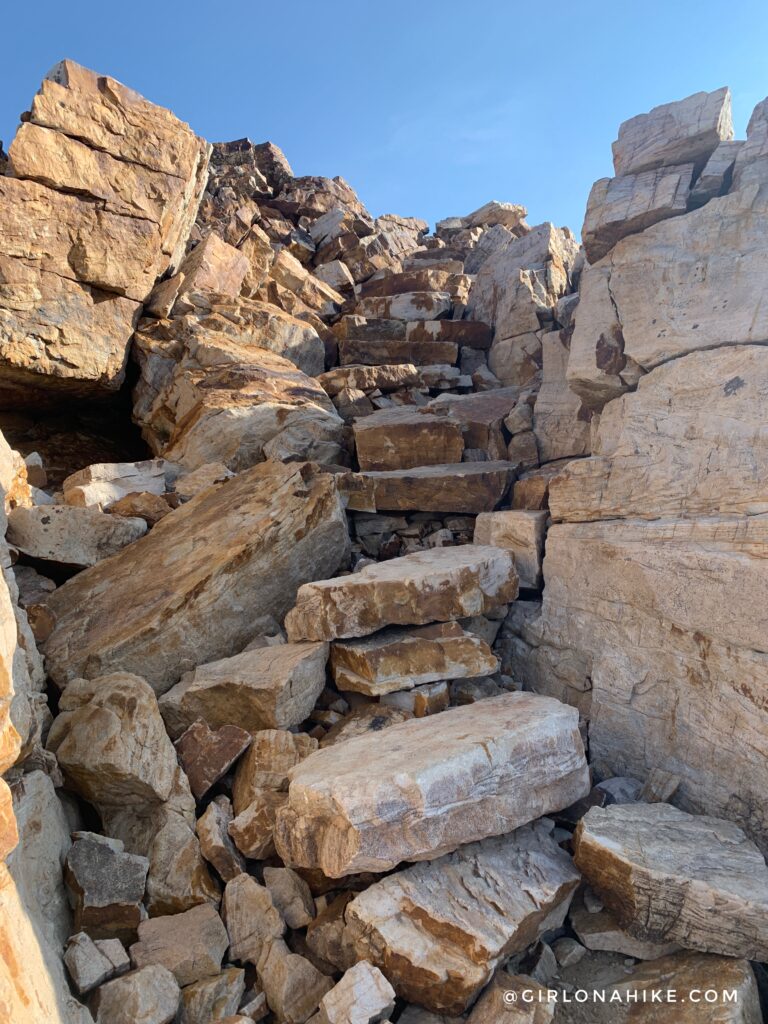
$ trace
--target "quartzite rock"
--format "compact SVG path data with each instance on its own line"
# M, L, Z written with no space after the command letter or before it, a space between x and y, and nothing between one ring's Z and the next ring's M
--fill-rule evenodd
M221 795L214 798L197 821L196 830L200 844L201 854L215 869L224 882L228 882L246 870L245 861L229 835L228 829L234 818L231 803L226 796Z
M147 523L142 519L113 516L91 508L78 508L53 504L29 508L20 507L12 510L8 518L8 541L28 556L45 561L82 568L93 566L137 540L147 532Z
M504 497L511 481L514 466L508 461L483 461L437 466L425 466L401 470L347 474L342 477L339 485L351 510L374 512L379 511L431 511L447 513L472 514L494 510Z
M674 941L685 947L761 961L768 957L768 867L759 851L736 825L721 819L694 816L664 803L614 805L604 808L592 807L580 822L574 838L576 864L630 934L656 941Z
M599 910L588 909L583 894L577 894L572 903L569 912L569 919L571 926L582 944L589 950L608 951L643 960L652 960L679 951L679 944L670 942L657 942L632 936L620 926L614 914L602 906L602 901L598 902ZM597 896L593 894L592 899L597 901Z
M357 957L365 957L381 968L399 996L417 1002L435 1012L462 1013L505 957L525 949L543 933L562 924L579 877L569 857L550 836L551 822L544 821L507 835L468 845L452 854L426 864L415 865L379 881L358 896L346 908L344 942L352 947Z
M232 724L224 725L215 730L211 730L207 722L201 718L191 724L175 743L176 751L181 765L189 781L191 790L196 799L200 800L205 794L229 769L250 745L251 735L244 729Z
M215 909L208 905L202 905L179 914L151 918L138 926L139 941L130 946L130 956L135 968L139 969L153 965L162 965L172 972L181 988L205 977L217 975L221 969L221 963L228 946L227 930Z
M170 1024L175 1021L180 997L179 985L171 972L161 965L151 965L106 983L97 990L94 1003L96 1024Z
M419 370L412 364L398 364L371 366L362 364L336 367L319 376L318 381L329 396L334 397L345 389L352 388L366 392L377 390L387 392L418 385L421 379Z
M306 466L268 463L251 469L220 485L205 491L156 525L150 534L112 558L78 575L51 594L49 609L56 622L45 648L49 673L60 686L79 675L97 676L116 669L141 671L160 693L170 688L184 672L243 647L251 638L252 623L265 613L281 617L295 599L298 586L311 578L329 576L344 559L348 543L347 527L333 478Z
M547 518L547 513L542 511L509 510L480 514L475 521L474 543L499 547L512 552L521 587L538 588L542 582L542 561ZM483 674L489 669L482 672L467 672L466 676Z
M280 939L273 939L264 948L257 964L257 976L266 995L268 1004L279 1020L289 1024L304 1024L317 1008L323 996L334 987L333 980L323 974L307 959L291 952L285 942Z
M356 306L357 313L368 318L379 319L397 319L405 321L420 319L437 319L448 314L452 307L452 298L448 291L416 291L403 293L393 296L360 298Z
M185 987L182 992L178 1024L211 1024L216 1021L221 1021L237 1013L245 991L245 972L240 968L228 967L215 977L206 978Z
M568 385L567 374L570 352L570 330L545 332L541 337L542 369L542 380L535 402L532 425L539 462L546 463L565 458L591 454L591 429L592 411L584 406L579 397ZM508 417L507 425L511 428Z
M362 640L336 641L331 648L330 667L338 689L376 696L410 688L434 681L477 676L495 672L499 663L484 641L466 632L455 621L412 628L391 628Z
M384 729L411 719L415 716L410 711L377 703L367 703L355 709L335 723L324 736L320 744L321 748L373 733L379 733Z
M442 465L461 462L464 444L461 424L449 416L439 416L405 408L381 409L357 421L353 428L358 461L362 471L398 470L427 465Z
M117 972L111 959L99 949L90 937L83 931L69 938L63 959L72 980L79 994L82 995L115 976ZM115 940L122 951L122 946L118 940ZM129 960L126 969L130 968Z
M289 770L317 749L317 740L305 733L292 733L286 730L267 729L256 732L251 745L237 767L232 789L233 802L236 814L244 811L263 790L287 791Z
M273 903L268 889L261 885L251 875L241 874L227 883L224 893L222 911L230 942L228 958L241 962L257 963L266 944L275 939L280 939L285 932L285 923Z
M347 970L336 986L323 996L315 1020L317 1024L377 1024L390 1016L395 1006L395 991L379 969L366 960L362 960Z
M201 718L212 728L235 724L250 732L271 728L285 728L298 725L308 716L325 684L325 667L329 649L325 643L303 643L262 647L198 667L163 696L160 701L160 709L171 737L176 737L196 719Z
M272 867L266 866L264 870L264 882L270 893L274 904L290 929L295 929L308 926L316 915L315 903L308 885L297 873L288 868Z
M277 850L288 865L319 868L332 877L365 870L386 871L404 860L422 860L438 856L468 842L509 831L548 812L558 810L586 794L589 788L588 772L574 709L532 694L514 693L397 725L379 734L369 734L317 752L302 762L290 773L289 802L278 814L276 832Z
M176 472L175 467L160 459L135 462L97 464L91 465L66 477L61 485L66 505L107 508L120 499L136 492L142 492L161 495L169 489Z
M383 563L369 565L353 575L306 584L298 589L295 607L286 615L286 629L290 640L330 640L342 637L364 636L388 625L417 625L484 613L488 610L510 602L517 596L517 577L511 555L499 549L474 545L452 548L440 548L415 553Z
M146 915L142 903L144 897L149 861L144 857L124 852L124 844L116 840L103 841L102 837L82 832L68 853L64 876L73 901L75 930L86 932L91 938L104 939L116 938L126 941L134 940L138 926Z
M464 430L465 448L485 451L489 460L506 459L507 444L502 431L502 424L520 398L520 390L516 388L498 388L493 391L463 395L448 394L440 396L432 401L428 407L431 412L440 413L458 421Z
M287 801L286 793L268 789L263 789L254 793L250 804L236 816L228 827L228 831L238 850L248 859L263 860L273 856L275 852L274 840L275 824L277 814Z
M342 367L359 364L374 365L405 364L419 366L426 366L440 364L455 364L458 358L458 344L452 341L434 340L430 337L424 338L391 338L363 337L342 337L339 341L339 359Z
M490 984L475 1004L467 1020L467 1024L497 1024L500 1020L508 1024L551 1024L557 1005L550 997L547 989L539 985L532 977L525 975L512 975L503 970L499 970ZM425 1020L420 1024L432 1024Z

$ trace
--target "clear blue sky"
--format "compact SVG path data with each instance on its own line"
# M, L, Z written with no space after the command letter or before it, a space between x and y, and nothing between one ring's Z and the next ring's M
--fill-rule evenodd
M466 213L492 198L526 204L531 224L547 219L579 230L591 182L612 172L610 145L620 121L660 103L730 84L737 135L742 137L752 107L768 93L768 4L755 0L725 4L711 0L614 0L610 2L486 0L233 0L218 2L31 0L9 3L2 15L3 34L0 67L0 136L7 146L45 71L64 55L114 77L170 108L212 142L249 135L254 141L272 140L283 148L297 174L343 175L374 214L393 212L430 220Z

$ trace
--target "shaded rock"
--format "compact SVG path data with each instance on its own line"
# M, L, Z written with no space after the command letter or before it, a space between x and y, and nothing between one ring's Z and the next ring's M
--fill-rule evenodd
M474 537L474 543L503 548L512 552L521 587L538 588L542 583L542 562L546 529L547 513L542 511L509 510L482 514L476 518ZM495 670L485 668L477 672L466 672L467 677Z
M282 806L286 803L287 797L285 793L269 789L264 789L253 794L253 798L247 807L237 815L228 827L229 834L239 851L249 859L263 860L274 855L274 836L276 816Z
M285 932L285 924L279 912L274 906L269 890L247 874L242 874L227 883L224 893L222 911L230 942L228 957L233 960L256 964L266 946L272 941L281 938Z
M83 507L97 506L106 509L120 499L137 492L161 495L167 491L175 475L175 469L163 459L154 459L128 463L111 463L93 464L66 477L61 486L66 504Z
M64 873L65 881L74 901L74 927L91 937L104 939L117 938L127 942L134 938L139 923L147 916L142 904L150 862L144 857L125 853L122 842L105 843L87 833L82 833L68 853Z
M498 1024L501 1020L507 1024L548 1024L553 1019L556 1009L556 1003L549 1000L547 989L538 984L536 980L526 975L514 975L500 969L473 1008L467 1020L468 1024Z
M420 373L414 364L399 364L371 366L365 365L352 365L336 367L320 375L317 379L328 395L334 398L346 389L352 388L366 392L377 390L384 392L394 391L400 388L418 385L420 381Z
M170 1024L175 1020L180 998L179 987L172 973L161 965L152 965L139 970L135 970L122 977L106 983L97 990L94 1002L96 1024Z
M232 724L225 725L212 731L205 720L199 719L191 724L175 743L176 751L181 765L189 781L191 790L196 799L201 799L205 794L229 769L250 745L251 735L244 729Z
M147 523L142 519L111 516L94 509L70 507L66 505L46 505L32 508L19 507L11 511L8 520L8 541L29 556L45 561L82 568L92 566L137 540L147 532Z
M452 299L449 292L440 290L430 291L422 291L404 292L393 296L369 297L360 299L356 306L357 314L368 318L393 319L408 321L419 319L437 319L449 313L452 307Z
M268 888L274 904L289 928L294 929L308 926L315 916L315 905L308 885L301 877L289 868L264 867L264 884Z
M502 424L521 397L518 388L498 388L489 394L485 392L465 395L442 395L432 401L428 407L431 412L445 415L460 423L464 433L464 441L466 448L486 451L489 460L506 459L506 443L502 430Z
M370 703L357 708L337 722L327 731L320 744L321 748L380 731L408 720L414 716L411 712L403 709L375 703Z
M418 467L414 469L346 474L340 479L339 488L346 497L349 509L363 511L429 511L470 514L493 510L502 501L512 479L513 465L507 461L484 462Z
M130 954L134 967L139 969L153 965L162 965L172 972L181 988L206 977L218 975L221 969L221 962L228 945L227 931L218 914L211 906L205 905L193 908L183 913L162 917L156 917L141 923L138 930L139 940L130 947Z
M216 976L203 979L185 987L181 995L181 1003L179 1009L179 1024L210 1024L236 1014L245 990L245 971L230 966Z
M139 518L144 520L149 528L153 526L173 510L164 497L148 493L139 492L127 495L112 504L109 509L109 514L129 518Z
M450 700L449 684L445 681L441 681L417 686L410 690L385 694L380 701L380 705L407 711L413 717L420 718L443 711L449 706Z
M90 937L84 932L80 932L68 940L63 959L68 972L79 994L82 995L108 980L115 974L115 969L111 960L101 952Z
M395 991L381 972L366 960L362 960L347 970L336 986L324 995L320 1002L318 1013L316 1018L317 1024L377 1024L391 1015L395 1005Z
M427 465L441 465L460 462L464 448L464 442L461 425L450 417L427 414L405 408L400 408L379 410L355 422L353 427L358 460L362 471L404 469Z
M566 379L570 348L570 333L564 330L544 333L541 337L542 365L542 381L535 402L532 426L535 437L535 450L531 450L531 456L544 463L565 458L590 454L592 441L591 423L593 414L570 388Z
M642 960L652 960L679 951L679 944L672 942L657 942L633 936L621 928L614 914L601 906L595 912L593 902L588 903L582 894L576 894L569 911L570 924L581 942L588 950L609 951ZM593 900L598 898L593 895Z
M268 1004L279 1019L287 1024L304 1024L317 1008L323 996L334 987L332 980L321 973L305 958L290 952L285 942L278 938L266 944L258 961L257 970L259 981L266 995Z
M253 736L252 744L239 763L234 778L232 793L235 812L240 813L247 808L262 790L287 791L289 770L317 749L317 740L304 733L293 733L283 730L270 729L257 731Z
M202 855L216 870L226 883L247 869L244 859L230 838L228 830L233 818L232 806L228 798L222 795L212 801L197 821L196 830Z

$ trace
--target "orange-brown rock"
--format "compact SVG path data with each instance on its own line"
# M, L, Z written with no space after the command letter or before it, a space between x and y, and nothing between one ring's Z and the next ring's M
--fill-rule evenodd
M449 416L440 416L406 408L393 408L380 410L355 421L353 429L358 460L362 471L372 471L406 469L427 465L442 465L461 462L464 444L461 424Z
M338 484L350 509L360 511L422 512L429 511L448 513L473 514L494 510L503 499L513 478L514 465L507 461L467 462L447 465L414 467L410 469L349 473L342 476Z

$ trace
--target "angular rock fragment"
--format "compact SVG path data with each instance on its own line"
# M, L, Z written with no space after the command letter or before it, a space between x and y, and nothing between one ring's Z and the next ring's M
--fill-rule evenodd
M367 703L351 712L333 725L324 736L320 744L323 748L355 738L365 736L371 733L379 733L384 729L411 719L413 715L410 711L395 707L383 705L379 703Z
M547 516L545 511L508 510L481 514L476 518L474 540L476 544L497 546L512 552L521 587L538 588L542 585L542 563ZM491 670L485 669L481 672L467 672L466 676L479 675Z
M396 470L428 465L442 465L461 462L464 445L461 424L448 416L438 416L411 410L394 408L381 410L356 421L353 427L358 460L362 471Z
M504 836L469 845L448 856L429 863L412 866L381 880L359 895L347 906L345 941L352 946L357 957L364 957L379 966L399 996L416 1002L435 1012L461 1014L488 980L500 960L531 945L544 932L562 923L579 877L570 859L550 836L551 823L544 821Z
M380 706L400 709L409 712L413 717L420 718L446 710L450 702L450 689L447 681L440 681L414 687L412 690L392 692L381 697Z
M357 304L356 309L357 313L368 318L395 319L406 321L421 319L437 319L448 314L452 307L452 298L448 291L422 291L406 292L391 296L362 298Z
M232 792L235 812L239 814L246 809L263 790L287 791L289 770L317 749L317 740L305 733L294 733L284 730L267 729L254 733L252 744L238 765L235 775Z
M94 1006L96 1024L170 1024L175 1020L180 998L179 986L173 974L161 965L157 964L133 971L100 987L95 994Z
M728 192L732 182L735 163L740 151L747 143L741 141L721 141L710 157L694 184L689 197L689 207L696 208L703 205L711 199Z
M453 548L441 548L418 552L384 563L369 565L353 575L306 584L299 589L295 606L286 617L286 629L291 640L330 640L342 637L363 636L388 625L416 625L478 614L513 600L517 594L517 579L511 554L495 548L471 545Z
M236 1014L245 990L245 972L241 969L229 966L216 976L200 980L185 987L182 992L178 1024L210 1024Z
M347 970L337 985L322 997L316 1018L317 1024L377 1024L389 1017L395 1007L395 991L379 969L366 960L361 960L352 967Z
M353 388L367 392L378 390L385 392L395 391L400 388L418 385L420 381L420 372L413 364L389 364L370 366L362 364L336 367L320 375L317 379L328 395L334 397L346 389Z
M447 513L474 514L495 509L504 497L511 481L514 467L510 462L502 461L488 462L463 462L451 465L417 467L413 469L349 474L340 479L339 488L346 497L349 509L363 511L431 511Z
M74 925L76 930L86 932L91 938L102 939L117 938L127 942L135 938L137 926L147 916L142 905L150 862L144 857L124 852L124 844L117 840L104 841L103 837L81 832L68 854L64 873L65 881L74 901Z
M763 961L768 955L768 867L759 851L736 825L721 819L693 816L666 803L617 805L591 809L580 822L574 838L576 864L630 934L656 941L672 941L688 948Z
M83 995L115 975L115 967L109 957L102 953L90 937L84 931L70 937L63 958L70 976L79 994Z
M214 732L203 719L198 719L190 725L175 743L176 751L181 765L189 781L191 790L196 799L201 799L205 794L229 769L250 745L251 735L244 729L232 724L223 725Z
M292 605L299 584L334 572L346 555L348 540L346 523L333 479L305 466L266 464L254 468L217 487L205 491L157 525L148 536L107 561L81 573L50 596L49 610L56 622L45 648L49 673L60 686L79 675L95 676L119 669L140 671L163 693L196 665L227 656L251 640L252 621L267 613L280 617Z
M259 981L266 995L268 1004L279 1019L287 1024L304 1024L315 1011L324 995L334 987L332 979L319 972L310 961L297 954L291 953L282 939L274 939L266 944L256 966Z
M569 912L570 924L581 942L587 949L595 951L609 951L642 960L653 960L679 951L679 944L672 942L658 942L633 936L621 928L614 914L604 907L596 911L590 911L582 895L577 894L572 903Z
M130 956L135 968L139 969L154 965L161 965L171 971L181 987L191 984L205 977L217 975L221 969L221 962L228 945L227 931L215 909L207 904L179 914L153 918L142 923L139 927L139 941L130 946Z
M291 771L288 804L278 813L275 838L278 851L288 865L319 868L332 877L365 870L386 871L404 860L424 860L486 836L506 832L547 812L560 809L588 792L588 773L574 709L532 694L514 693L394 726L384 733L357 738L313 754Z
M89 567L115 554L147 533L147 524L143 519L112 516L94 509L51 504L32 508L20 507L12 510L8 518L8 541L28 556L44 561L81 568Z
M196 828L202 855L215 869L224 882L228 882L246 870L245 860L231 839L228 830L233 818L231 803L225 795L214 798L197 821Z
M535 402L532 426L535 437L537 461L547 464L559 459L591 454L591 432L592 410L584 406L578 395L571 390L566 379L570 352L570 334L567 330L546 332L541 338L542 366L542 381Z
M104 510L120 499L136 492L143 492L160 495L169 490L176 473L175 467L160 458L130 463L93 464L66 477L61 485L65 504L84 507L97 506Z
M557 1004L549 998L547 989L538 984L533 978L526 975L513 975L504 970L500 970L474 1006L467 1020L468 1024L498 1024L502 1021L506 1024L548 1024L553 1019Z
M273 940L281 938L285 932L285 923L273 903L269 890L247 874L242 874L229 881L225 889L222 906L223 917L229 937L229 959L241 962L257 963L265 947Z
M264 867L264 882L272 897L273 903L280 913L289 928L294 929L308 926L315 916L315 905L308 885L297 873L288 868Z
M478 449L486 452L489 460L506 459L507 444L502 431L502 423L520 399L520 390L516 388L498 388L491 393L479 393L463 395L442 395L432 401L428 407L430 412L442 414L460 423L464 432L465 448Z
M360 364L377 366L395 364L422 366L441 364L454 365L458 358L458 346L456 342L438 339L413 337L409 339L347 336L339 339L339 358L342 367Z
M390 628L365 639L334 642L331 647L330 667L335 683L340 690L358 692L371 696L376 696L410 688L434 681L482 675L496 671L499 663L485 642L467 633L455 621L411 628Z
M262 860L275 855L274 836L276 815L287 800L286 793L268 789L264 789L253 794L253 798L246 808L240 812L228 826L228 832L240 852L249 859Z

